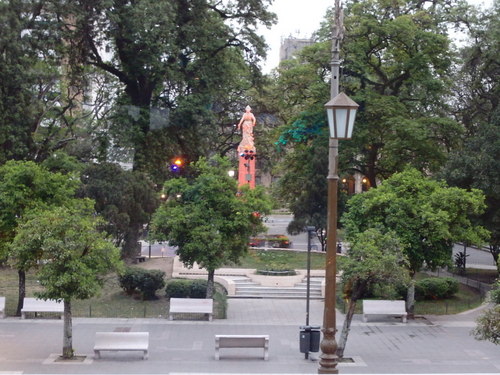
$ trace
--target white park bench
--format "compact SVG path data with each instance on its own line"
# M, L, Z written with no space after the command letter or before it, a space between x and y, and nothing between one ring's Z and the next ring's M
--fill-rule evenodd
M0 318L4 318L5 316L5 297L1 296L0 297Z
M213 299L193 298L170 298L169 315L169 320L173 320L174 315L179 314L208 314L208 320L212 322L213 308Z
M52 313L59 314L59 318L63 318L62 317L64 310L64 306L62 302L58 302L54 300L42 300L34 298L24 298L23 307L21 310L21 319L25 319L27 313L35 313L35 317L37 313Z
M143 351L143 359L147 359L148 355L149 341L149 332L96 332L94 350L96 358L100 358L100 351Z
M407 323L407 314L405 306L405 301L399 300L363 300L363 321L366 322L368 321L368 315L400 316L403 323Z
M218 360L221 358L219 352L220 348L264 348L264 360L268 360L269 340L269 335L215 335L215 359Z

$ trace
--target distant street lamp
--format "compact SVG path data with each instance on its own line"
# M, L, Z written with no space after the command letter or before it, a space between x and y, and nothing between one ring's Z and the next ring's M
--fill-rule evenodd
M339 176L337 170L338 160L338 139L347 139L351 138L356 112L358 105L343 93L339 93L340 42L343 37L343 12L340 5L340 0L335 0L334 22L332 36L331 85L330 100L326 105L330 132L329 151L328 198L327 248L325 274L325 295L323 325L323 338L320 345L321 351L318 373L337 374L338 358L336 354L337 348L337 343L335 339L336 329L336 274L337 210L338 199L337 194Z

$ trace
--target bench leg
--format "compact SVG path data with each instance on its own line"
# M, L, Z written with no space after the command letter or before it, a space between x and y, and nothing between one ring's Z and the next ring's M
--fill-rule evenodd
M402 316L402 321L403 323L407 323L407 316L405 315Z
M100 355L100 351L98 350L94 350L95 356L95 358L99 358L97 359L101 358Z
M212 314L208 314L208 320L211 321L212 321Z
M217 346L215 349L215 360L220 360L219 348Z
M170 312L168 320L173 321L173 316Z
M363 315L363 319L362 317L363 322L367 323L368 321L367 316L365 315Z
M148 352L149 351L145 350L143 356L143 360L149 359L148 358Z

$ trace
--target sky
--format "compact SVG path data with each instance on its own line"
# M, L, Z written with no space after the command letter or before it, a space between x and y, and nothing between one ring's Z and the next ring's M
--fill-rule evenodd
M260 29L261 34L266 38L267 44L271 47L268 51L268 56L263 68L264 73L268 73L279 64L279 52L282 38L291 36L299 38L309 38L313 32L317 30L326 13L327 8L334 6L335 0L274 0L270 10L277 14L278 19L278 23L269 30L265 28ZM474 5L482 5L491 6L493 0L467 0Z

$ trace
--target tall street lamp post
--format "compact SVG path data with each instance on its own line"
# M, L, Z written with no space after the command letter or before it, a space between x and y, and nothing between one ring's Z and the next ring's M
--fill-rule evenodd
M332 33L331 87L330 95L331 99L326 105L330 132L329 147L328 199L327 216L327 247L325 273L325 296L323 322L323 337L320 345L321 351L318 373L323 374L337 374L338 358L336 354L337 344L335 339L336 327L336 277L337 209L338 202L337 197L338 181L339 177L337 172L338 160L338 139L349 139L352 134L352 130L358 105L343 93L339 94L340 43L343 37L343 13L339 0L335 0L335 6L334 23Z

